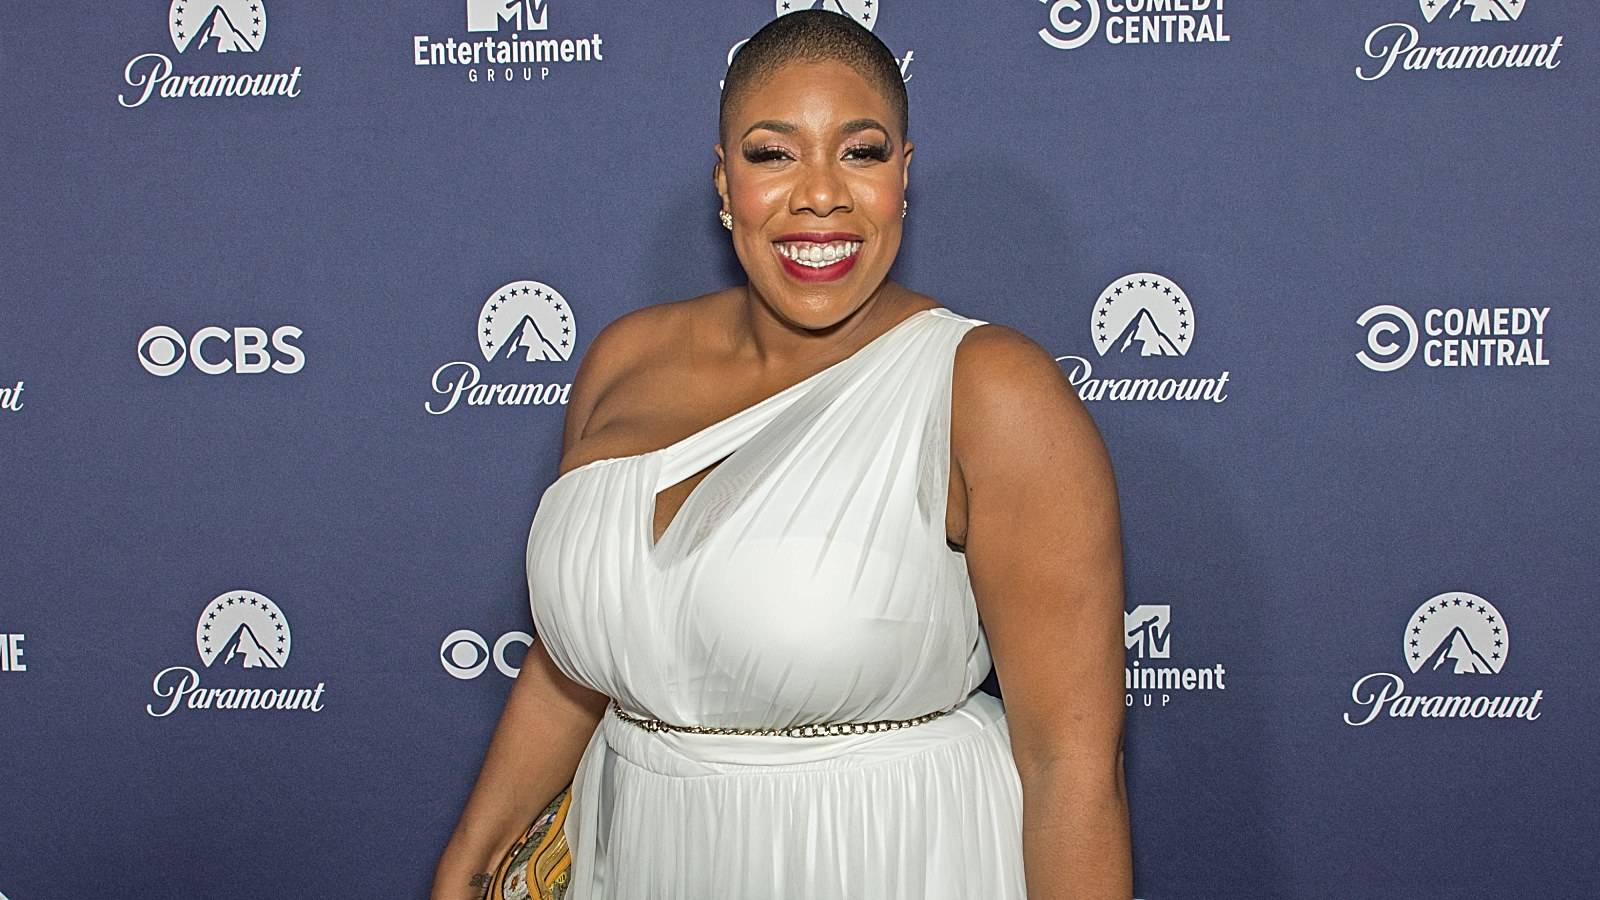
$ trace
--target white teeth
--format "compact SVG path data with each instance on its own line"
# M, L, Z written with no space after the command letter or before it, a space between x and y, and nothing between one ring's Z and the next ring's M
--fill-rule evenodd
M832 265L858 252L862 242L858 241L836 241L823 244L804 242L780 243L776 244L779 253L792 261L811 268L820 268Z

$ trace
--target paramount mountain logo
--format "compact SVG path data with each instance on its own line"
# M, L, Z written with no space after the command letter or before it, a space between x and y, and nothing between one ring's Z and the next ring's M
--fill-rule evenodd
M210 50L220 53L257 51L264 40L266 31L266 10L260 0L214 0L208 3L174 0L170 9L169 26L174 45L179 53ZM236 25L236 21L243 23L243 28Z
M300 65L286 72L232 72L196 74L177 71L171 58L160 52L148 52L134 56L124 68L124 82L130 90L118 95L119 104L128 109L143 106L154 97L169 99L240 97L299 97ZM268 30L265 0L171 0L166 21L174 49L186 58L204 58L214 54L255 54L261 50Z
M1142 358L1155 357L1178 358L1188 354L1195 332L1195 312L1185 292L1171 278L1143 271L1114 280L1100 294L1091 313L1091 339L1099 356ZM1068 378L1084 401L1113 400L1206 400L1220 404L1227 399L1226 386L1231 374L1226 370L1214 377L1095 378L1093 364L1083 356L1062 356L1056 358L1067 370Z
M1193 311L1184 293L1171 281L1152 274L1139 273L1107 287L1098 300L1092 327L1095 346L1101 357L1112 351L1125 354L1131 350L1140 356L1180 356L1186 354L1192 341Z
M239 591L218 596L204 610L197 626L196 643L202 661L208 668L220 660L221 664L243 668L281 668L288 660L291 633L280 609L268 598L252 591ZM258 634L266 637L265 645Z
M569 361L576 344L576 323L565 297L553 287L540 281L518 280L499 287L483 303L477 319L476 344L486 364L501 366L514 362L531 363ZM425 410L431 415L442 415L463 404L471 406L565 405L571 383L486 383L483 370L474 362L457 360L438 366L431 378L432 391L442 399L425 401Z
M1163 707L1169 705L1174 693L1197 691L1225 690L1226 668L1220 663L1199 667L1170 665L1162 663L1150 664L1151 660L1169 660L1172 654L1170 635L1171 608L1169 604L1144 604L1124 613L1125 645L1131 659L1125 668L1125 704L1131 707L1138 704L1148 707L1158 704Z
M574 334L572 319L564 297L549 285L534 281L517 281L503 286L486 300L480 312L481 348L485 360L492 360L498 356L509 359L519 358L526 362L545 361L564 361L570 358Z
M233 590L217 596L206 605L196 625L195 642L202 665L207 668L249 670L281 670L288 663L293 635L281 608L267 596L250 590ZM156 675L151 686L162 706L147 704L147 714L161 719L182 707L192 709L237 709L322 711L324 683L318 682L315 687L202 687L199 671L187 666L170 666Z
M1406 22L1390 22L1378 26L1369 33L1364 44L1365 55L1376 63L1355 66L1355 75L1362 81L1374 81L1394 72L1437 70L1514 68L1553 69L1561 65L1558 56L1563 44L1563 34L1543 41L1500 43L1459 43L1423 44L1417 26ZM1523 16L1529 0L1417 0L1424 24L1436 26L1449 23L1517 23Z
M826 10L847 16L870 30L875 26L877 19L877 0L776 0L776 14L780 16L803 10Z
M1418 0L1426 21L1431 22L1445 9L1449 10L1447 17L1452 18L1464 14L1473 22L1486 21L1514 21L1520 16L1526 4L1524 0Z
M1408 620L1402 639L1404 657L1410 672L1426 677L1480 676L1468 679L1475 682L1500 673L1510 652L1509 629L1502 614L1491 602L1477 595L1458 591L1440 594L1424 602ZM1390 718L1496 718L1534 720L1540 717L1538 706L1543 697L1542 688L1528 695L1448 694L1427 696L1408 694L1405 679L1396 673L1378 672L1361 677L1354 685L1350 696L1360 711L1343 715L1345 724L1363 727L1385 714Z

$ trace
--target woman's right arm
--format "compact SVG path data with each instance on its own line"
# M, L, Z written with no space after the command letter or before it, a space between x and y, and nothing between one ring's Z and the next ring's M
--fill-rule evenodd
M529 648L498 723L477 780L456 827L436 867L430 900L479 900L485 891L472 885L473 875L490 872L541 810L571 781L583 751L603 715L607 697L571 682L555 666L540 641L535 641Z
M436 867L431 900L480 900L485 891L472 885L473 876L490 872L543 808L568 784L610 698L574 683L558 670L540 639L531 644L497 725L475 786ZM617 376L618 367L637 357L640 329L629 325L641 318L635 313L626 315L602 329L592 341L576 373L564 423L563 458L567 457L582 435L601 393Z

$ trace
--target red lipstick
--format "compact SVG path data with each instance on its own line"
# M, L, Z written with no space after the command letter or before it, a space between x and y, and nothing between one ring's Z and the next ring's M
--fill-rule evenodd
M838 241L862 242L862 238L854 233L838 232L799 232L782 235L773 242L773 251L784 271L791 277L797 280L810 283L830 282L842 278L850 272L860 254L860 248L855 252L827 266L815 267L803 265L783 255L778 248L779 243L801 242L821 244Z

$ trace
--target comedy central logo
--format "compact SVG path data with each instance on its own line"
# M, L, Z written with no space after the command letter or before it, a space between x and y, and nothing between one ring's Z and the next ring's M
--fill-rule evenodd
M1358 711L1342 715L1346 725L1365 726L1381 718L1486 718L1536 720L1541 716L1538 707L1543 698L1542 688L1529 694L1474 693L1477 684L1501 673L1509 656L1510 634L1504 616L1494 604L1479 595L1463 591L1449 591L1425 600L1407 620L1402 637L1402 653L1408 669L1426 689L1440 690L1435 694L1411 694L1401 674L1375 671L1356 680L1349 694Z
M212 51L218 53L241 52L255 52L260 49L266 35L266 9L261 0L209 0L205 2L191 2L187 0L174 0L169 10L168 23L173 44L179 53Z
M824 10L834 12L848 17L870 30L875 26L877 19L877 0L776 0L776 14L780 16L803 10Z
M1060 50L1073 50L1087 45L1099 35L1109 44L1217 43L1231 41L1224 24L1224 0L1187 0L1181 3L1170 0L1038 0L1049 7L1046 27L1039 30L1038 35L1047 45Z
M1440 307L1426 309L1420 321L1407 310L1393 304L1380 304L1367 309L1356 318L1356 325L1366 330L1365 347L1354 355L1365 368L1379 372L1392 372L1409 364L1420 352L1423 363L1430 368L1540 367L1550 365L1545 346L1546 322L1552 307Z
M1148 357L1177 359L1188 354L1194 339L1195 319L1193 307L1186 293L1172 279L1150 272L1137 272L1114 280L1101 292L1090 313L1091 340L1098 356L1117 359L1117 368L1125 365L1142 366ZM1109 378L1095 376L1093 363L1084 356L1069 355L1056 358L1066 369L1068 378L1084 401L1121 400L1183 401L1203 400L1220 403L1227 399L1226 386L1231 374L1225 370L1215 377L1168 376L1161 372L1149 377Z
M195 646L201 663L206 669L218 671L225 687L203 687L200 672L189 666L170 666L158 672L152 681L152 689L157 701L146 705L148 715L164 719L181 708L203 710L322 711L324 683L319 681L313 688L276 685L235 686L239 681L251 682L256 678L228 672L261 670L273 677L288 664L293 641L287 618L277 603L259 592L240 589L219 594L204 607L195 628Z
M485 364L501 370L515 363L569 362L576 343L576 323L570 306L558 289L536 280L517 280L504 285L492 292L481 306L477 319L475 341ZM441 415L461 406L485 406L565 405L571 383L496 383L485 380L484 369L474 362L458 360L445 363L434 371L430 386L442 400L425 401L425 410L432 415Z

